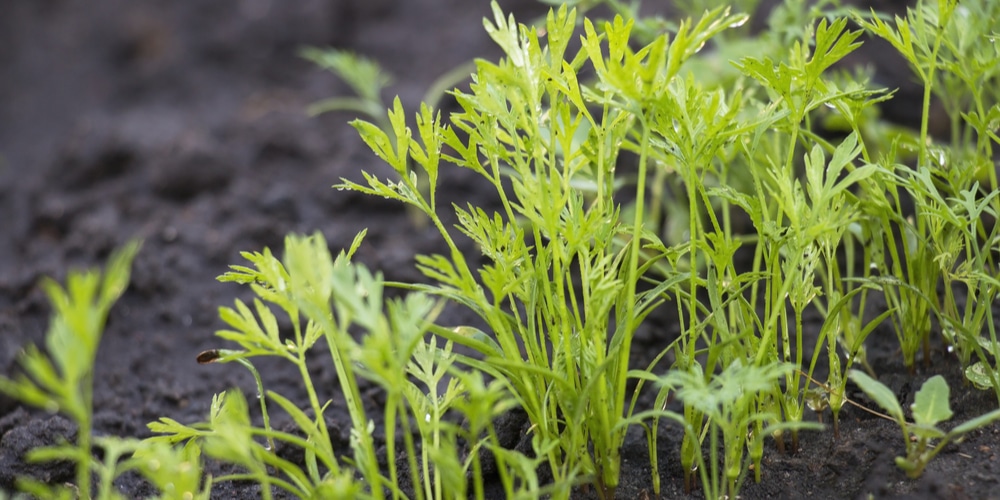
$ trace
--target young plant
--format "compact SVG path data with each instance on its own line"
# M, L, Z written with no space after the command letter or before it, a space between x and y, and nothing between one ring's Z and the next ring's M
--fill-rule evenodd
M252 308L237 299L235 308L220 308L220 316L232 328L218 332L219 337L238 343L243 349L210 351L199 357L202 362L238 362L250 368L257 382L264 426L253 426L245 398L238 390L216 396L208 422L188 426L164 417L149 428L160 435L150 440L199 448L208 456L243 467L247 472L214 478L214 482L249 479L261 484L263 497L272 498L272 486L301 498L385 498L407 498L397 471L397 433L401 427L414 499L467 497L470 482L477 499L483 497L483 482L478 450L496 451L498 447L491 421L513 404L503 384L484 385L482 379L457 369L451 341L440 347L436 336L426 336L440 307L426 295L413 293L401 300L384 301L382 277L348 261L363 237L359 234L349 250L332 259L321 234L308 237L288 236L283 260L276 259L269 250L243 254L254 266L235 266L219 280L249 284L257 295ZM325 339L352 422L350 458L333 448L324 413L330 402L323 403L306 366L307 356L319 339ZM307 411L274 391L265 391L250 358L264 356L280 356L297 366L310 403ZM386 436L387 471L380 466L374 434L375 424L365 407L358 386L362 380L372 381L387 393L382 419ZM517 453L497 454L496 461L506 489L512 496L537 486L537 482L519 481ZM271 429L265 401L276 402L301 431L302 435ZM269 303L284 311L292 328L291 337L283 337ZM301 448L305 463L293 463L276 453L278 448ZM468 431L447 421L453 411L472 423ZM476 452L461 456L459 444L461 438ZM358 340L350 333L357 328L364 332Z
M937 427L940 423L948 421L953 415L949 400L949 388L943 376L936 375L927 380L916 394L913 403L910 407L913 423L907 420L902 408L892 391L882 383L860 371L852 370L849 376L859 387L891 416L901 428L906 446L906 456L896 457L896 464L912 479L920 476L930 461L951 442L959 439L966 434L1000 419L1000 408L975 418L946 431Z
M696 448L696 460L705 498L735 498L749 469L745 454L747 449L756 447L768 435L780 429L822 429L821 425L809 422L793 421L781 422L780 415L756 411L756 399L773 390L780 378L786 377L796 370L793 364L773 364L761 367L751 365L745 366L737 360L721 372L709 378L697 366L691 371L674 370L658 380L664 391L675 391L678 398L705 416L707 421L703 429L691 427L687 416L668 411L655 412L679 422L686 427L686 433L707 434L709 457L707 464L700 446ZM721 445L723 452L721 468L718 453ZM756 424L768 425L757 432Z
M879 262L881 274L904 280L895 287L885 287L886 296L897 311L894 321L905 364L913 370L916 351L922 347L924 351L924 362L929 364L930 315L936 309L937 287L942 269L936 262L938 255L932 241L950 241L952 237L949 221L920 213L939 196L937 187L929 181L929 171L932 167L932 149L928 125L932 96L941 62L940 55L945 39L947 26L955 12L957 0L943 0L934 5L922 2L914 9L909 9L906 18L896 17L895 29L873 13L870 20L855 16L860 25L873 34L886 40L906 58L924 86L923 106L916 171L901 165L888 170L900 170L897 179L887 179L881 188L888 189L889 199L894 205L889 211L876 209L881 215L883 227L879 233L886 239L885 247L891 259L891 264ZM900 192L896 186L907 187L906 191L914 196L919 208L914 219L904 219ZM897 244L895 234L899 234L901 241Z
M992 388L1000 401L1000 344L993 318L991 305L1000 291L1000 280L979 270L968 270L970 274L964 279L967 283L970 291L966 308L967 323L951 323L951 331L956 333L954 343L966 367L964 372L966 379L979 389L986 390ZM970 363L971 353L975 353L977 361ZM986 336L980 333L985 322ZM985 306L978 304L990 304Z
M1000 52L990 19L1000 8L995 2L943 0L936 3L921 2L892 26L877 18L863 24L867 30L888 40L909 62L925 87L923 120L920 143L905 144L919 151L916 169L895 165L891 180L885 184L898 212L900 199L911 198L915 206L913 217L882 217L887 250L895 263L887 274L902 280L885 279L886 293L891 301L902 306L894 319L907 363L912 364L914 351L929 320L929 310L936 317L948 349L957 354L968 379L981 388L992 388L1000 399L1000 379L993 354L996 337L991 304L997 293L995 244L1000 234L995 215L1000 212L993 147L999 141L995 132L1000 116L999 96L995 90L999 74L994 63ZM932 95L940 101L949 121L950 143L937 142L945 137L930 137L928 117ZM894 165L895 147L883 164ZM896 245L892 233L903 235L901 243ZM955 293L964 287L965 297Z
M806 376L811 376L824 351L828 357L827 404L838 419L848 369L864 359L864 340L884 319L893 318L908 367L928 344L932 313L949 326L962 321L949 291L943 308L935 292L939 284L967 283L978 297L993 297L992 283L973 270L994 268L984 243L998 238L977 219L994 213L995 196L984 195L968 183L968 169L946 167L957 162L930 145L926 98L917 169L912 175L894 162L902 140L871 124L874 106L893 94L828 72L858 46L861 33L800 2L790 2L770 20L792 48L786 58L744 56L734 66L744 79L698 78L704 66L685 66L712 37L743 24L747 17L709 10L697 24L681 21L671 39L639 32L642 21L619 17L600 26L584 19L581 50L573 57L566 47L576 11L549 13L545 28L548 43L498 12L486 28L508 55L499 65L480 61L470 93L454 92L462 110L445 125L425 106L416 117L417 134L408 129L401 105L389 111L390 130L355 121L365 141L400 174L401 182L384 182L365 172L365 185L346 180L340 187L396 199L427 213L449 246L448 256L420 256L417 264L437 285L397 285L436 294L472 308L490 327L490 335L467 328L442 336L476 349L484 358L472 364L507 381L534 424L536 453L547 458L558 482L572 483L578 473L595 482L604 495L613 491L619 434L601 429L623 429L636 422L632 406L592 410L594 401L618 401L627 364L631 334L650 306L675 297L683 335L674 345L674 370L701 372L705 383L736 361L747 367L806 362L803 314L813 307L825 318ZM495 185L502 205L495 213L479 208L457 208L460 230L478 244L490 263L479 268L469 265L437 214L434 188L441 159L473 170ZM930 83L946 64L936 60L936 47L953 47L934 20L949 20L956 6L941 1L942 17L920 6L922 46L914 50L910 31L896 39ZM804 406L815 401L796 370L754 398L754 412L791 423L802 421ZM637 160L634 197L619 210L614 201L629 184L611 168L630 155ZM705 433L688 432L681 447L682 468L691 472ZM981 151L992 148L986 104L965 120L977 129ZM748 237L733 235L731 205L747 212L757 233ZM874 288L886 293L890 307L870 320L863 303ZM733 265L735 250L750 240L757 244L750 273ZM685 403L685 429L715 425L704 411ZM950 71L971 82L992 78L990 71L970 64ZM990 324L989 306L966 302L964 319ZM993 361L991 343L967 341L965 355ZM836 121L844 135L835 141L817 130L817 124ZM913 218L903 212L903 198L923 194ZM420 195L415 179L418 169L431 179L432 191ZM659 234L661 209L672 206L663 243ZM658 200L664 179L677 188L670 200ZM855 245L860 243L865 266L855 273ZM649 279L654 290L637 293L636 279ZM763 449L754 440L750 453L758 468ZM975 223L958 225L961 210L975 215ZM763 417L751 424L759 436L765 427ZM793 452L798 445L794 424L773 430L792 429ZM576 75L592 69L593 81L580 81ZM614 12L627 12L619 2L608 2ZM969 251L962 257L954 246L964 242ZM629 41L648 36L634 52ZM892 145L878 162L872 156ZM600 2L581 1L582 10ZM611 343L602 342L612 325Z
M356 96L348 96L327 98L313 104L308 109L309 114L316 115L333 111L352 111L377 120L381 119L385 106L381 93L392 81L391 77L375 62L347 51L331 49L306 48L300 52L301 56L336 75L351 87ZM388 124L383 121L379 125L388 128Z
M338 187L396 199L425 211L451 250L449 256L418 256L419 267L436 285L401 285L445 297L473 309L491 328L493 337L453 334L448 338L478 351L485 358L476 366L507 381L533 424L535 453L547 457L557 485L570 485L580 476L594 483L601 495L612 495L620 475L620 450L627 426L626 394L631 340L642 319L663 299L661 295L687 278L675 272L648 291L636 290L640 278L661 257L639 253L664 246L656 236L645 230L646 166L664 154L657 140L672 128L662 103L667 99L697 111L697 123L682 133L699 155L690 157L690 166L710 157L737 131L729 123L710 125L719 115L734 116L722 94L703 94L677 77L680 67L711 36L746 19L717 8L695 25L684 23L670 44L663 34L635 53L628 45L634 21L617 17L600 31L585 19L582 48L575 56L567 53L577 13L564 7L547 15L544 46L536 30L518 25L494 4L494 23L486 22L487 31L507 54L498 65L480 60L470 93L454 92L462 111L452 116L450 127L425 106L416 117L419 140L413 138L398 100L388 115L393 127L389 134L374 124L354 122L367 144L400 174L401 183L385 182L365 173L366 185L346 181ZM502 207L494 214L478 208L456 208L460 231L477 243L491 263L479 268L471 267L437 213L436 184L441 159L475 171L496 187ZM619 186L615 171L621 153L632 150L640 161L631 220L625 220L614 197ZM426 197L418 191L411 165L420 166L432 183ZM598 82L590 87L576 78L586 63L593 67ZM443 145L455 153L442 153Z
M211 493L211 475L205 474L202 467L200 449L196 447L175 447L164 444L147 441L128 440L123 443L134 445L134 450L130 458L123 464L123 468L136 470L161 493L159 497L151 497L151 499L168 500L209 500ZM116 456L124 456L126 453L120 453Z
M29 405L54 413L62 413L77 424L76 441L32 450L25 458L29 461L48 461L67 460L76 466L76 481L70 485L50 486L25 478L19 480L18 487L41 498L117 498L112 481L121 471L116 459L122 454L110 452L118 449L118 442L112 439L95 443L92 433L93 401L93 369L98 347L109 311L128 286L131 264L141 245L137 242L131 242L111 254L104 275L96 270L69 273L65 288L48 278L42 283L54 310L45 339L44 352L33 345L28 345L18 359L24 373L13 379L0 377L0 391ZM96 460L92 453L95 444L105 449L104 462ZM96 492L92 486L92 476L96 471L101 480Z
M744 147L753 180L752 195L721 192L749 214L759 235L754 267L763 266L767 277L764 281L764 311L762 337L753 356L758 364L781 361L803 366L804 357L802 315L807 306L815 306L829 314L832 307L844 294L837 258L845 232L858 213L857 200L849 190L875 173L874 166L857 167L854 163L864 149L855 119L860 110L876 101L878 93L855 88L841 89L824 78L824 72L858 47L861 31L848 31L845 18L830 23L823 19L799 41L795 42L788 61L777 64L769 58L743 57L736 66L746 75L756 80L774 101L765 107L763 117L754 128L755 140ZM812 114L824 107L839 109L851 118L852 132L836 148L815 135L810 126ZM780 403L785 420L796 421L802 420L806 397L798 373L790 373L786 379ZM811 142L813 146L804 157L805 181L800 181L796 155L798 144ZM792 307L794 322L790 326L786 314L788 304ZM793 429L792 449L797 449L797 435ZM833 149L832 157L828 162L825 151ZM827 321L837 321L840 317L827 315ZM821 278L826 292L815 284ZM832 364L836 348L829 349ZM750 294L758 296L756 284ZM829 346L835 343L831 336Z
M867 290L878 289L875 285L864 283L845 295L833 294L830 300L830 306L826 313L827 320L822 325L817 341L820 346L826 340L828 363L828 374L826 383L821 385L822 390L806 390L805 403L817 413L821 422L823 413L828 408L832 411L834 436L839 439L839 414L847 400L844 396L848 379L847 374L856 363L860 363L870 372L863 350L863 345L868 336L885 320L896 311L891 307L866 323L862 323L863 309L856 315L849 309L853 300L860 300L864 305ZM811 381L821 350L816 348L807 375ZM841 360L840 350L843 350L845 362Z

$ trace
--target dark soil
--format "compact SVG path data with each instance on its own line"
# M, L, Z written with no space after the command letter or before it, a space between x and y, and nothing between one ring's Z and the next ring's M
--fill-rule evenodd
M244 250L279 249L286 233L321 231L335 249L348 245L361 228L370 230L357 259L394 280L419 280L412 255L440 250L432 231L416 227L397 203L329 189L341 176L358 179L361 170L389 174L345 123L351 116L337 113L310 119L303 111L310 102L349 91L344 84L295 55L304 45L345 47L376 59L398 78L390 90L412 111L436 76L476 56L497 58L498 52L481 27L489 4L464 0L297 0L215 0L211 2L4 0L0 22L0 217L0 371L15 374L17 351L28 342L41 343L50 311L39 284L43 275L63 279L70 268L101 264L112 249L137 236L146 242L134 265L132 285L111 313L97 363L94 392L96 433L104 435L147 437L146 424L164 415L190 424L205 419L213 395L234 386L254 394L251 375L236 366L200 366L194 360L199 351L223 346L212 334L218 328L217 307L248 296L245 288L214 281ZM761 484L747 483L744 498L998 498L1000 430L995 426L974 432L962 444L949 446L919 480L908 480L892 461L904 449L900 431L893 424L848 407L843 413L839 440L829 431L803 434L798 452L780 455L769 442ZM25 451L72 437L76 427L62 416L41 413L0 395L0 490L11 490L15 476L27 475L56 484L72 480L72 468L24 463ZM948 376L958 423L996 407L996 397L964 387L954 358L935 350L931 367L912 380L900 364L894 335L887 330L874 333L869 350L876 371L908 404L922 380L936 372ZM646 498L652 495L645 439L636 429L626 445L619 498ZM660 463L664 498L683 497L677 428L661 428ZM450 201L489 204L492 198L464 172L453 171L442 178ZM293 367L262 359L266 386L295 400L304 399ZM635 339L637 364L662 348L676 332L668 318L660 318ZM346 447L349 429L342 399L333 392L328 418ZM258 498L258 488L243 484L220 484L214 489L216 498ZM500 2L524 21L544 13L544 7L531 0ZM118 482L124 495L135 498L154 493L133 475ZM335 388L333 369L318 361L312 368L318 387ZM455 311L440 319L445 324L465 324L467 316ZM907 84L907 76L889 71L892 86Z

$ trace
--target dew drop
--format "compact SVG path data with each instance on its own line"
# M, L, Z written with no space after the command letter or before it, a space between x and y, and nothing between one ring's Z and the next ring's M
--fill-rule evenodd
M734 22L727 27L732 28L738 28L742 26L746 23L749 18L749 16L742 16Z

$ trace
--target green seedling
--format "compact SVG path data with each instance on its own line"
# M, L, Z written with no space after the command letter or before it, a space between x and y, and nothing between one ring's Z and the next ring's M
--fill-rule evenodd
M683 334L675 345L675 369L684 371L700 365L710 374L738 360L749 366L805 362L802 316L811 307L822 312L824 337L811 354L810 374L825 350L829 359L829 386L843 388L851 364L864 361L864 339L884 320L893 317L908 366L917 350L927 346L930 316L940 309L931 294L940 279L941 252L931 242L939 222L926 210L912 223L902 213L900 195L926 185L883 160L875 163L867 138L885 131L862 128L875 105L893 94L829 77L827 70L859 46L860 31L848 31L846 19L811 21L805 31L783 30L794 42L787 57L743 57L735 66L745 77L734 89L703 85L684 67L711 38L746 21L723 10L710 11L697 23L681 22L670 39L655 36L634 53L628 43L638 28L622 16L599 26L584 18L582 48L574 57L566 45L575 12L562 9L546 18L546 40L498 12L486 28L508 56L497 65L480 60L470 92L455 91L461 109L446 125L426 106L416 115L417 132L407 128L401 104L389 111L390 131L355 121L364 141L400 174L401 182L385 182L365 173L365 185L346 180L340 187L399 200L428 214L449 247L449 256L418 256L418 266L438 285L397 285L435 294L471 308L490 326L490 335L473 329L449 337L484 356L477 367L511 382L514 393L533 421L539 443L559 443L545 451L558 483L573 481L579 471L607 495L614 491L617 434L601 431L610 422L636 422L616 404L577 423L571 416L589 413L594 401L619 401L621 384L610 384L627 364L630 333L652 304L675 297ZM437 216L436 181L442 160L476 171L495 185L503 208L492 214L476 207L458 208L459 230L478 244L490 263L479 269L470 266ZM754 411L785 422L799 422L808 397L797 372L788 372L784 381L757 395ZM611 169L624 152L638 157L632 202L619 212L613 201L631 181L622 183ZM813 131L812 121L829 116L832 109L847 137L832 142ZM889 295L890 308L863 324L865 297L877 288ZM747 239L732 233L730 207L738 207L750 216L757 234ZM746 240L756 242L756 255L750 273L733 266L733 254ZM700 433L687 434L680 458L686 472L695 465ZM654 234L660 206L685 207L672 215L665 243ZM840 254L860 243L866 264L858 276L851 261L843 273ZM676 180L675 201L647 203L646 192L659 196L662 179ZM688 429L712 425L705 412L688 405L684 413ZM797 19L812 16L801 1L781 14ZM654 291L644 296L633 291L637 278L651 281ZM417 171L431 179L430 193L417 193ZM728 183L737 168L749 176L745 186ZM837 415L844 401L830 392L826 401ZM593 82L576 79L583 69L593 72ZM893 142L879 135L869 140L880 147ZM762 450L755 446L751 453L758 464ZM762 300L763 317L757 317L756 300ZM734 299L748 291L751 301ZM599 360L594 366L580 352Z
M698 365L689 371L675 370L657 380L665 391L675 391L678 398L705 417L706 422L703 428L692 427L687 416L668 411L657 412L682 424L688 433L700 434L699 443L707 435L708 461L704 458L701 445L695 448L696 462L706 498L736 497L749 469L746 451L755 447L767 436L779 429L822 429L821 425L808 422L794 421L782 422L779 415L756 411L756 399L773 390L778 380L794 373L794 364L774 364L763 367L744 366L738 361L709 378ZM766 424L761 431L753 431L758 423ZM721 462L718 453L720 446L724 450Z
M111 483L117 472L115 460L99 462L94 459L92 448L95 444L92 434L93 402L92 398L93 368L107 316L112 306L128 287L131 263L140 248L139 242L131 242L112 254L103 275L95 270L69 273L65 289L53 280L44 280L43 285L54 311L45 340L45 352L32 345L25 348L18 360L24 373L13 380L0 376L0 391L27 404L54 413L62 413L78 425L76 441L32 450L26 458L30 461L68 460L76 466L75 484L68 486L50 486L24 479L19 482L19 487L43 498L91 498L95 493L92 487L92 474L97 470L102 480L94 498L113 498L117 496ZM114 441L105 441L105 452L113 448Z
M861 372L854 370L848 375L859 387L891 416L901 428L906 446L906 456L896 457L896 464L912 479L920 476L930 461L949 443L959 440L966 434L1000 419L1000 408L975 418L946 431L937 426L941 423L950 420L953 415L949 400L949 387L942 376L936 375L927 380L916 394L913 403L910 407L913 423L907 420L902 408L892 391L882 383Z
M897 309L896 325L907 366L913 366L915 350L924 347L926 362L932 313L937 316L946 337L966 365L976 348L981 329L991 315L983 300L967 300L963 312L952 294L954 286L964 283L971 296L992 297L992 287L971 276L970 272L996 269L992 248L998 227L982 224L982 216L998 211L996 170L991 159L996 133L997 73L995 61L1000 52L989 18L999 12L997 2L943 0L936 2L921 2L890 24L877 15L854 17L865 30L888 41L910 64L924 88L922 119L919 138L909 144L918 152L916 169L894 165L895 151L883 163L893 173L879 189L887 189L892 206L888 209L872 198L884 227L876 232L884 238L890 263L881 263L883 274L903 281L887 286L886 294ZM932 97L937 95L949 119L951 144L937 144L930 135ZM913 219L902 216L900 189L917 204ZM938 287L943 281L945 296L939 301Z
M26 348L23 379L0 381L1 389L37 406L67 414L82 426L75 445L37 451L33 458L68 458L78 465L77 489L20 483L39 497L114 497L111 481L124 470L138 470L168 498L202 498L220 481L247 480L258 483L265 499L277 494L305 498L484 498L483 457L489 457L508 498L570 498L580 486L592 486L599 497L613 498L621 475L621 446L629 426L638 425L648 433L654 494L659 492L656 432L661 418L676 420L684 430L679 457L689 492L699 477L707 497L736 496L751 466L760 482L766 437L784 451L787 431L795 453L805 407L833 411L835 433L848 377L865 386L865 340L882 322L891 322L899 338L904 364L912 368L921 348L926 362L935 323L972 384L1000 392L1000 351L991 306L999 291L997 252L1000 207L993 154L1000 122L997 17L1000 3L983 0L922 2L894 23L876 15L852 15L863 29L888 40L910 63L925 88L919 131L889 127L878 118L877 105L894 93L873 88L863 77L834 69L861 43L834 2L787 1L773 11L767 32L749 38L744 15L694 2L678 2L696 21L638 17L639 2L577 0L552 11L537 28L521 25L496 6L483 26L505 54L500 61L477 60L469 87L451 92L458 109L445 118L425 103L411 122L398 98L385 114L381 94L389 80L376 64L343 52L308 49L303 55L338 74L358 95L319 102L311 111L348 110L371 121L353 121L363 141L396 172L388 181L365 172L336 186L400 201L441 235L445 251L415 259L426 283L385 283L379 274L349 261L363 235L335 259L321 236L289 236L280 260L268 250L243 254L250 264L235 267L220 279L250 286L256 298L219 309L226 348L204 352L199 362L240 363L252 373L259 406L236 390L217 395L205 422L188 426L165 417L149 426L159 435L142 442L91 437L89 380L98 330L114 297L95 277L71 278L67 291L49 285L57 312L45 354ZM933 377L918 394L910 424L892 395L871 381L867 387L902 427L908 444L900 465L916 476L945 443L997 418L991 413L945 432L937 427L948 418L947 385ZM643 369L630 368L632 339L649 314L666 303L676 308L679 334ZM438 180L454 166L469 169L495 188L496 204L442 206ZM304 402L267 390L253 362L258 355L284 358L301 376ZM503 448L491 422L516 405L530 418L531 456ZM333 400L342 400L351 419L350 449L335 449L324 415ZM307 368L317 355L330 359L338 386L316 387ZM458 305L475 315L479 326L435 324L442 309ZM202 457L225 461L241 472L220 477L202 478ZM947 114L950 134L934 134L930 115L935 95ZM639 406L642 384L661 383L653 409ZM816 348L809 348L805 320L814 312L821 322ZM616 16L605 21L583 18L583 12L604 2ZM364 383L384 394L385 407L365 407ZM882 292L889 307L877 312L866 308L870 292ZM121 264L111 264L112 288L123 288ZM478 246L483 258L463 254L465 237ZM825 384L811 379L821 362L829 369ZM385 300L386 286L406 291L403 298ZM272 425L280 419L295 425L294 433ZM95 446L105 450L100 464L89 452ZM549 482L539 482L542 465L551 471ZM684 409L665 409L675 395ZM441 81L463 81L462 69Z
M351 96L340 96L324 99L310 105L306 111L313 116L333 111L352 112L372 121L387 134L393 144L399 139L392 134L393 126L384 113L386 106L381 94L392 81L392 77L376 62L348 51L329 48L325 49L311 47L303 49L300 53L304 58L333 73L350 86L355 95ZM453 85L468 79L469 75L475 68L472 61L456 66L433 81L425 94L424 101L431 106L436 105ZM421 228L428 221L418 209L408 206L413 223ZM419 176L417 183L419 191L426 193L428 180Z
M376 120L381 120L385 106L381 93L392 82L391 77L375 62L347 51L332 49L307 48L300 52L301 56L336 75L351 87L355 94L354 96L335 97L322 100L311 105L307 110L312 116L333 111L346 111L358 113ZM389 124L384 122L379 124L388 130Z
M46 355L32 345L19 358L26 375L13 380L0 377L0 391L25 403L52 412L61 412L78 424L76 442L34 449L25 458L30 461L70 461L76 465L77 473L75 483L55 486L24 477L18 480L18 489L36 498L67 499L79 498L112 499L124 498L115 488L114 481L128 471L137 471L159 491L159 495L150 498L169 500L208 500L211 482L203 475L198 448L179 449L129 438L111 437L93 437L92 432L93 403L92 399L93 365L106 319L111 307L127 288L131 264L140 247L139 242L130 242L112 254L103 276L98 271L70 272L65 289L50 279L43 283L55 310L46 339ZM93 448L101 450L101 461L93 456Z
M378 127L387 132L392 131L392 124L386 119L384 111L386 107L381 93L393 81L388 73L374 61L347 51L334 49L322 49L310 47L304 49L299 53L305 58L333 73L349 85L356 95L350 96L340 96L324 99L310 105L307 111L311 116L335 111L352 112L374 121ZM408 207L413 223L421 227L427 220L415 209ZM426 190L425 180L419 180L420 190ZM390 134L389 139L393 144L400 139Z
M220 317L231 327L217 334L240 345L241 350L213 350L201 354L199 362L237 362L249 368L255 379L265 426L253 426L246 400L238 390L216 396L207 422L187 426L166 417L149 425L159 435L150 440L200 449L208 456L243 467L247 472L217 477L213 481L251 480L261 484L263 497L271 499L273 487L300 498L408 498L427 499L484 497L479 449L494 453L506 490L513 497L539 485L536 481L523 481L520 468L527 459L514 452L501 452L491 421L514 404L504 384L497 382L486 385L480 374L458 369L450 341L439 347L438 337L428 332L444 330L431 324L441 306L424 294L412 293L402 300L383 300L384 284L380 276L348 261L361 242L362 232L349 249L332 259L321 235L286 238L284 260L276 259L270 251L243 254L254 266L236 266L220 280L248 284L257 295L252 308L238 300L233 308L220 308ZM324 413L330 402L321 403L321 392L313 383L305 362L318 340L325 339L353 423L350 457L333 448ZM278 356L298 367L310 404L306 410L280 394L264 390L262 380L250 360L258 356ZM357 389L361 380L372 381L387 393L382 415L386 435L387 471L378 464L374 422ZM301 431L301 435L272 429L265 400L276 403ZM412 497L399 487L397 437L400 430L411 475ZM270 304L285 312L292 327L291 338L282 339ZM305 464L293 463L275 454L276 446L301 448ZM448 422L449 415L456 412L469 423L468 428ZM459 439L477 453L460 454ZM356 327L364 332L359 339L348 333Z
M823 412L828 408L832 411L834 434L835 438L839 438L839 414L847 400L844 396L847 382L847 374L858 361L871 373L863 352L863 343L876 327L894 313L894 309L888 309L863 325L860 318L850 313L849 304L860 295L863 301L865 292L876 287L867 283L854 289L846 295L834 301L827 313L828 320L822 325L818 341L821 345L825 339L827 345L828 367L829 372L827 382L821 386L823 391L806 391L805 404L818 414L821 423ZM810 381L821 351L817 349L810 364L809 372L804 374Z
M845 293L837 259L847 229L858 216L858 203L850 190L873 175L876 167L855 165L856 158L865 154L854 117L865 107L878 102L879 93L836 87L823 77L825 71L858 47L859 31L848 31L846 20L842 19L829 23L824 19L816 25L814 33L804 35L815 40L796 41L787 62L776 62L768 58L744 57L736 66L746 75L759 82L768 95L778 96L769 115L754 126L759 138L772 137L768 142L753 143L745 152L750 163L754 189L754 196L723 192L731 201L745 210L753 220L759 236L754 266L763 266L769 279L764 280L764 327L755 357L757 363L782 361L803 365L802 315L808 306L827 312L827 322L839 321L839 316L830 313L832 307ZM813 135L808 125L816 110L824 107L838 109L855 128L839 145L834 146ZM795 422L802 419L806 396L797 374L788 374L780 401L785 419ZM795 157L800 135L814 144L804 158L805 181L800 181ZM791 306L795 319L790 326L786 315L786 306ZM793 430L792 449L797 449L797 435ZM816 286L817 279L821 279L826 289ZM826 155L832 148L832 156L828 162ZM758 297L756 284L751 294Z
M693 83L675 79L682 63L713 35L746 19L717 8L696 24L684 23L671 43L662 35L636 53L628 46L633 22L618 18L599 29L585 18L582 48L574 55L568 52L577 13L564 7L547 16L545 45L536 31L507 19L494 3L494 22L486 22L487 31L507 55L498 65L480 60L470 93L454 92L462 111L452 116L448 127L426 105L416 117L417 135L407 127L398 99L388 115L394 129L388 134L373 123L354 122L365 142L400 174L401 183L385 182L365 173L366 185L346 181L338 187L396 199L424 211L450 247L450 256L418 256L418 266L437 286L399 285L432 293L469 307L491 327L493 339L451 334L450 339L477 350L486 359L476 366L506 380L534 424L536 453L547 457L557 485L571 485L580 477L591 477L601 495L613 495L620 473L620 449L626 432L626 386L631 339L642 318L664 299L660 296L687 278L676 273L649 291L637 291L637 284L657 257L639 259L642 248L665 248L653 234L644 231L646 165L663 154L660 137L699 150L689 165L711 157L737 130L729 123L710 125L719 113L734 116L719 94L697 95ZM492 263L478 269L470 266L437 213L436 188L441 160L474 170L496 187L503 208L493 215L477 207L456 208L460 231L474 240ZM640 156L632 220L624 219L615 199L617 158L627 149ZM688 106L698 120L678 136L664 114L648 107L660 101L662 106ZM432 183L426 197L417 189L410 165L419 166ZM597 85L584 86L576 77L584 63L595 69ZM583 193L576 188L583 183L592 187Z
M159 497L150 497L161 500L209 500L211 491L211 476L204 473L201 462L200 449L196 447L175 447L160 443L144 441L137 443L131 457L126 463L127 468L138 470L161 493Z

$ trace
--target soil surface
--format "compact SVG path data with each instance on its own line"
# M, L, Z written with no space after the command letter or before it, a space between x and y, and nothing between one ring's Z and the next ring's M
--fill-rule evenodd
M385 97L399 94L408 110L414 110L435 77L475 57L495 58L500 54L481 27L489 4L464 0L215 0L211 2L5 0L0 22L0 334L0 371L8 376L16 372L15 356L24 344L41 342L51 312L38 282L46 275L62 280L69 269L101 264L112 249L135 237L144 239L129 289L111 313L97 362L94 392L96 433L104 435L147 437L146 424L164 415L189 424L205 419L213 394L235 386L254 394L251 375L234 365L199 366L194 359L201 350L224 346L212 333L221 327L216 308L250 296L246 288L214 281L231 264L243 263L238 252L269 247L279 251L286 233L321 231L335 250L347 246L360 229L369 228L358 259L392 280L419 280L413 254L440 251L434 232L413 225L401 205L329 188L341 177L359 179L361 170L390 175L346 123L352 116L334 113L310 119L303 109L320 98L349 93L345 84L296 55L302 46L333 46L352 50L377 60L397 78ZM918 480L908 480L892 461L904 448L897 426L849 407L843 412L839 439L829 430L803 434L799 451L782 455L768 442L761 484L747 483L743 498L1000 498L1000 427L974 431L962 444L949 446ZM54 484L73 480L71 467L24 463L25 451L74 436L75 426L62 416L41 413L0 395L0 490L11 490L15 476L28 475ZM888 329L873 333L869 347L874 368L908 405L922 380L935 373L945 374L952 388L953 422L961 422L996 407L996 397L963 386L955 359L939 348L914 380L899 363L895 337ZM645 437L635 429L626 443L619 499L652 497ZM677 428L660 429L663 498L684 497ZM633 357L642 366L678 333L666 314L638 334ZM463 170L442 175L447 201L492 204L492 196ZM261 359L266 386L296 401L305 399L292 366ZM345 447L350 429L342 398L333 393L328 419ZM546 7L531 0L500 1L523 22L541 15ZM219 484L214 498L259 498L259 489L248 484ZM125 497L140 498L154 493L136 476L126 475L117 483ZM318 387L335 387L334 370L318 359L312 370ZM467 324L469 315L453 310L440 319L443 324ZM908 84L908 76L888 71L893 86ZM512 415L503 425L516 431L523 423ZM372 396L369 409L376 415L378 399ZM874 406L855 390L856 400ZM912 110L904 100L892 105Z

